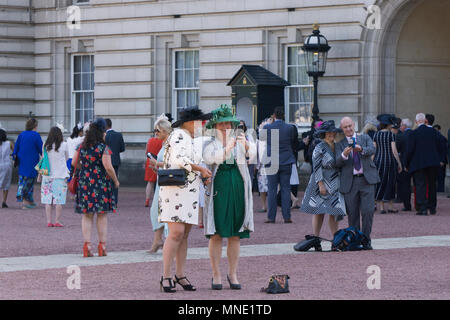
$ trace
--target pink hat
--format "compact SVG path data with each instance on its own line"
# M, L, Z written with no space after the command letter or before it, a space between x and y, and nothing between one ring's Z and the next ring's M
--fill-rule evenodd
M316 121L315 127L316 129L321 127L321 126L323 123L323 121L318 121L317 123Z

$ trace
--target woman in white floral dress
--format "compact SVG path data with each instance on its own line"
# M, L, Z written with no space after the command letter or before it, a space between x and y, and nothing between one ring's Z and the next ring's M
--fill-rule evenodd
M187 253L187 239L192 226L198 224L199 194L199 188L202 178L206 180L205 183L210 183L211 172L207 168L200 166L202 151L195 148L193 139L198 130L201 135L202 121L210 118L211 114L205 114L197 107L187 107L180 112L178 120L171 125L174 129L164 144L165 150L164 161L164 169L186 169L187 177L185 185L179 186L160 186L159 193L159 221L168 223L169 234L164 243L163 252L163 275L160 281L160 288L166 292L175 292L175 282L188 291L196 291L195 286L191 285L184 273L184 269ZM171 275L171 268L174 258L176 262L176 273L172 280Z

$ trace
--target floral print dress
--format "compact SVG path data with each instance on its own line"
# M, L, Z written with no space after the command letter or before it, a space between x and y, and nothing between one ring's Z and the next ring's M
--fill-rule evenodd
M76 206L75 211L80 214L87 213L104 213L115 212L116 206L116 201L113 190L114 185L112 180L108 175L102 163L102 157L105 152L110 155L112 154L111 150L103 143L100 143L92 147L88 148L79 147L80 155L81 169L77 170L77 174L79 175L79 184L76 196Z

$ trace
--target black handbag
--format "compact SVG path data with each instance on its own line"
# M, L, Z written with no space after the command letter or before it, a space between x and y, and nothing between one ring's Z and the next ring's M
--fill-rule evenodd
M161 186L181 186L186 184L186 170L184 169L159 169L157 173L158 175L158 185Z
M187 170L183 169L158 169L157 173L158 177L158 186L184 186L187 181ZM168 155L170 147L169 143L166 143L163 159L164 167L167 167L168 163ZM173 133L171 133L166 141L169 142Z
M267 288L262 288L261 291L264 292L271 294L288 293L289 293L289 286L288 279L291 278L287 275L272 275L270 279L269 280L269 284Z
M294 250L297 251L307 251L313 247L314 247L315 251L322 251L321 242L321 238L313 235L305 235L305 240L301 241L295 245L294 246Z

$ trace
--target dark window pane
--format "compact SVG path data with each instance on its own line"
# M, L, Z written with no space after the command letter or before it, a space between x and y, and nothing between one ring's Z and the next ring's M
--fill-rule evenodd
M176 69L180 69L184 68L185 64L185 62L184 51L180 51L175 53L176 55Z
M192 69L194 66L194 52L192 51L186 51L186 56L185 54L186 62L186 68L188 69Z
M82 73L82 90L89 90L91 89L90 82L90 73Z
M89 56L91 57L90 67L91 65L90 71L93 72L94 72L95 68L94 61L94 55Z
M82 72L90 72L90 62L91 60L89 55L85 55L83 56L82 57Z
M94 90L95 83L94 82L94 73L91 73L90 76L90 90Z
M194 51L194 68L197 68L198 70L199 66L199 51Z
M74 56L74 72L81 72L81 56Z
M81 74L74 74L74 78L73 79L74 83L73 88L75 91L81 90Z
M75 93L75 109L83 109L83 104L82 93Z
M177 108L184 108L186 106L186 102L185 91L183 90L178 90L177 93Z
M182 71L176 71L175 74L175 88L184 88L185 84L184 79L184 72Z
M194 86L194 71L192 70L186 70L185 73L185 84L186 88L193 88Z

